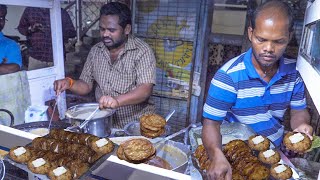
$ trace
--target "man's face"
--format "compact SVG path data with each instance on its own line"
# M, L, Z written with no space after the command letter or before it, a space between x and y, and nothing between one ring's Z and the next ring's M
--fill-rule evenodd
M257 61L260 66L269 67L277 63L280 58L283 54L290 40L290 35L288 21L286 17L267 15L262 14L257 16L256 22L256 26L253 30L250 26L248 29L248 35L250 40L252 44L253 54L253 60Z
M0 33L4 27L5 23L5 19L7 12L5 10L1 9L0 10Z
M102 39L103 42L108 49L114 49L119 47L124 43L125 43L127 36L130 32L131 30L131 26L129 25L126 26L124 30L119 24L119 17L116 15L106 15L108 16L102 15L100 18L99 26L100 30L100 35Z

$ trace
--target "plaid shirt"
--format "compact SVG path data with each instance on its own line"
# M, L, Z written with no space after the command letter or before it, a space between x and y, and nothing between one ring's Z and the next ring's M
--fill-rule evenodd
M27 7L24 11L21 17L18 27L18 31L22 34L26 36L29 44L29 55L36 59L40 61L47 62L53 62L52 39L51 35L50 20L50 16L49 9L45 8ZM64 9L61 9L63 39L65 43L69 38L72 38L76 36L76 32L69 15ZM33 33L29 33L28 28L36 23L41 23L43 26L43 31L38 31Z
M91 85L92 85L95 80L97 84L95 91L95 95L97 100L103 95L116 96L127 93L134 89L139 85L145 83L151 83L155 84L156 70L156 62L153 51L148 45L148 44L138 38L131 36L129 36L124 49L118 56L118 58L112 65L110 57L110 53L103 43L101 42L92 47L85 64L80 79ZM113 126L117 128L123 128L127 123L138 120L144 113L153 113L155 110L154 106L147 101L138 104L125 106L118 108L114 116L113 122Z

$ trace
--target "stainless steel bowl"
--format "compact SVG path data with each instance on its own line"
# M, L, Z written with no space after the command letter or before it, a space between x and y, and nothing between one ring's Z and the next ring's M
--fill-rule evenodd
M115 110L109 109L103 109L96 113L92 119L90 121L82 130L85 133L87 133L95 135L99 137L106 137L110 135L111 133L112 124L113 118L112 119L114 112L115 114ZM72 125L79 125L97 108L98 104L99 103L83 103L85 104L80 104L69 108L66 113L66 117Z

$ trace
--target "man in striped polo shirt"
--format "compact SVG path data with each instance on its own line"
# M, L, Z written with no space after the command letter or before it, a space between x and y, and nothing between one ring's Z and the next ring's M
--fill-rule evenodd
M267 137L277 146L281 145L284 129L282 123L284 114L287 108L291 108L291 116L290 123L293 130L305 133L311 137L313 129L309 124L310 120L309 114L306 108L306 102L304 92L304 83L298 71L297 73L295 60L286 59L282 56L292 35L293 20L291 8L286 4L280 1L269 1L256 9L251 19L251 25L248 29L248 36L252 46L248 51L241 55L230 60L221 68L217 72L212 80L205 105L203 109L204 123L203 121L202 139L211 160L210 166L207 172L208 179L231 179L232 175L231 171L231 167L221 150L222 145L221 140L220 126L223 120L239 122L249 125L256 133Z

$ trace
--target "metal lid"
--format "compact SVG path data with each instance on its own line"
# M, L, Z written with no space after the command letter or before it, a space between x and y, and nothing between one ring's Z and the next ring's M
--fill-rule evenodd
M97 108L98 104L99 103L83 103L85 104L80 104L70 107L66 112L65 116L68 118L83 120L84 120ZM104 118L103 117L111 116L115 111L114 109L102 109L94 115L94 116L92 119Z

